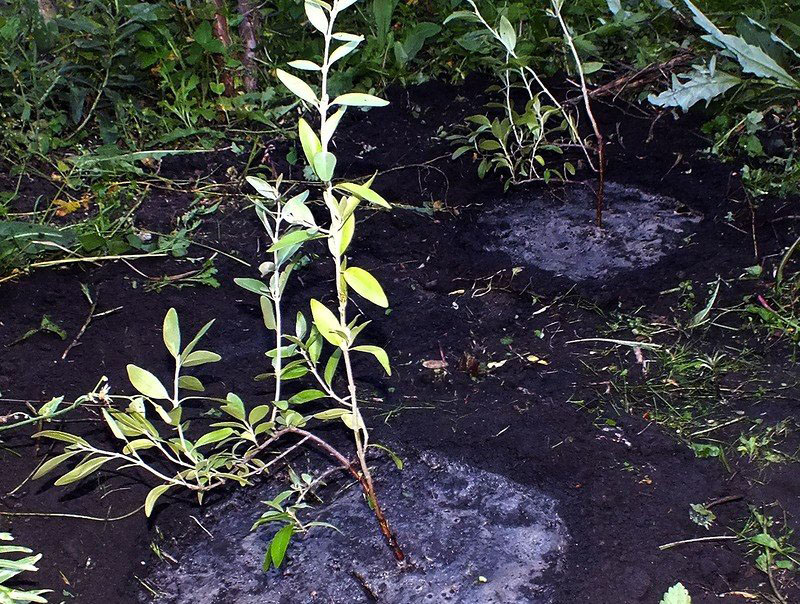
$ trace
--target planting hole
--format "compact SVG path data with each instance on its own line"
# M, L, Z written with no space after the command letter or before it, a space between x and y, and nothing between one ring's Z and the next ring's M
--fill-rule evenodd
M325 498L333 501L313 509L311 515L338 527L343 533L319 527L291 543L283 567L265 574L260 570L263 554L275 529L267 528L251 534L250 527L262 510L257 501L267 496L243 492L209 513L203 524L213 533L213 540L198 529L195 542L187 541L177 567L159 565L148 579L165 595L164 600L178 604L220 604L224 602L285 604L345 602L360 603L417 604L421 601L454 602L479 602L483 604L545 604L551 601L551 591L545 580L545 571L559 571L567 541L567 532L556 511L555 502L544 494L501 477L430 453L409 456L404 471L387 462L380 470L380 496L411 564L405 571L397 567L358 488L352 487L334 498L332 488Z
M533 197L517 194L485 213L480 219L481 230L491 234L482 246L489 252L505 252L515 261L561 275L575 281L608 277L628 269L640 269L653 265L677 248L702 219L672 198L646 193L638 189L607 182L605 197L607 206L603 214L603 228L595 227L594 191L588 185L573 185L564 189L565 198L560 200L548 195Z

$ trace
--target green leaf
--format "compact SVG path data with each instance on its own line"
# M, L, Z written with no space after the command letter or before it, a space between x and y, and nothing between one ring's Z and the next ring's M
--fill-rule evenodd
M218 354L210 351L202 350L197 350L188 355L182 362L182 367L190 367L197 366L209 363L214 363L221 360L221 356Z
M248 416L248 422L252 425L259 423L263 419L270 413L271 409L270 405L259 405L251 410Z
M90 459L80 464L54 482L55 486L63 486L80 480L91 474L112 458L108 456L98 456Z
M235 278L233 283L246 290L256 294L263 295L269 292L269 287L263 282L259 280L251 278Z
M142 394L150 398L158 400L169 400L170 396L165 388L155 375L148 371L132 364L127 364L127 374L132 385Z
M391 210L391 205L381 196L370 188L366 186L347 182L349 183L340 183L335 186L336 189L344 190L351 193L359 198L374 204Z
M293 246L318 237L319 236L315 229L301 229L299 230L295 230L284 235L267 250L269 252L273 252Z
M323 377L326 383L330 386L334 378L336 370L340 361L342 354L342 350L337 348L330 356L326 364Z
M177 312L174 308L170 308L166 314L164 319L162 332L165 345L167 349L173 357L177 359L180 353L181 337Z
M238 396L233 393L229 393L226 397L227 404L223 405L220 410L222 410L235 418L244 422L246 416L244 404L242 400Z
M33 435L34 438L38 438L43 437L85 447L90 447L89 443L81 437L66 432L51 430L44 430Z
M321 143L315 132L307 122L301 117L298 122L298 132L300 141L307 161L309 165L313 166L314 158L322 149Z
M288 399L289 404L301 404L327 397L326 393L317 389L308 389L297 393Z
M718 279L715 289L705 307L693 316L688 326L690 328L696 327L705 323L716 301L720 288L721 283Z
M150 517L157 499L173 486L172 484L163 484L155 487L149 491L145 499L144 511L146 517Z
M347 408L335 408L331 409L328 409L314 414L313 417L320 420L325 421L329 421L339 419L343 416L351 413L351 410Z
M335 98L331 103L332 106L336 105L365 107L382 107L387 106L389 102L376 96L364 93L346 93Z
M344 255L352 240L355 228L355 216L351 215L344 223L341 230L341 234L339 252L339 256Z
M32 477L33 480L41 478L53 470L59 465L70 458L79 453L79 451L69 451L51 458L42 464Z
M313 161L313 167L315 172L322 182L329 182L332 180L337 161L336 157L333 153L326 151L321 151L314 156Z
M344 114L345 114L347 107L342 105L339 110L327 119L321 129L321 136L323 140L330 141Z
M370 273L363 269L356 267L348 267L344 273L345 280L350 287L360 295L372 303L384 308L388 308L388 300L380 284Z
M770 535L765 533L761 533L754 536L750 539L751 542L776 551L781 551L778 542Z
M377 346L367 345L353 347L353 350L372 354L380 363L388 375L391 375L391 369L388 356L384 349Z
M187 390L195 391L200 392L204 391L204 387L198 378L188 375L184 375L180 377L178 382L179 388Z
M273 185L266 181L257 177L247 175L246 180L261 196L273 201L277 199L280 195L276 188Z
M184 349L182 354L185 357L191 354L197 344L200 340L207 332L216 320L212 320L206 323L197 333L191 342Z
M460 11L455 11L446 18L443 22L445 25L454 20L459 20L463 19L472 22L480 22L480 19L472 11L464 10L458 10Z
M195 446L197 448L210 444L216 443L224 440L235 432L232 428L227 427L225 428L221 428L205 434L196 441Z
M342 326L332 311L316 299L311 299L310 303L313 322L320 334L329 342L335 346L342 346L346 341L344 337L346 333L346 327Z
M264 571L268 570L270 563L276 568L279 568L285 558L285 554L294 531L293 525L286 525L276 533L272 540L264 562Z
M308 84L299 78L280 69L276 69L276 74L279 79L290 91L301 99L316 106L318 104L318 100L314 91Z
M661 600L660 604L691 604L692 601L689 593L681 583L677 583L668 590Z
M276 321L272 303L270 299L265 296L261 296L260 301L260 305L265 326L270 330L276 330Z
M117 422L111 416L107 409L103 408L101 411L104 419L115 437L121 440L125 441L126 439L124 434Z

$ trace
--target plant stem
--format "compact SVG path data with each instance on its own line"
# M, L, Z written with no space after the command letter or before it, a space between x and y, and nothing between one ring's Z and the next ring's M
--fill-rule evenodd
M552 0L553 9L561 27L567 44L573 57L579 77L581 90L584 101L585 110L591 123L596 138L598 163L597 169L598 173L598 187L596 193L596 211L595 222L598 227L602 227L602 214L604 207L605 177L605 141L594 115L592 109L582 63L569 28L565 21L561 12L563 0Z

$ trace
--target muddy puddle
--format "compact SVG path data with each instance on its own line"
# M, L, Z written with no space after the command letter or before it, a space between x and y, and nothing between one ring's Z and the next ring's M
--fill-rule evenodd
M702 216L690 211L677 200L614 183L606 184L606 208L603 215L603 229L595 226L595 209L594 182L567 187L560 198L551 195L536 197L518 195L510 197L484 213L479 220L481 229L492 234L482 247L488 252L505 252L516 262L545 270L578 281L608 277L629 269L641 269L654 265L679 247L701 221Z
M354 604L380 602L387 604L462 603L501 604L547 604L553 600L549 583L561 567L567 543L567 530L558 515L556 502L542 493L499 476L427 452L406 456L407 463L402 471L390 463L381 463L378 472L382 501L411 563L404 568L398 567L378 533L375 522L357 487L340 490L312 512L315 519L333 524L342 532L317 527L291 544L283 568L264 573L261 568L262 557L275 528L250 533L251 525L264 509L256 492L243 492L209 512L201 521L214 537L197 530L193 541L172 545L169 553L178 559L178 565L161 564L146 579L162 594L156 601L180 604L317 604ZM142 594L141 601L153 601L149 594Z

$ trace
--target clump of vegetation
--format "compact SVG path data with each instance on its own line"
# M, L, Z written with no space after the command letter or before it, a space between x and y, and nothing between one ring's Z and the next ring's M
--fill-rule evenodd
M41 558L42 554L33 554L32 550L27 547L1 544L13 541L12 534L5 532L0 532L0 604L37 603L42 604L48 602L43 596L52 590L33 590L21 588L14 588L9 585L10 581L23 573L38 571L37 564Z
M364 38L335 29L336 16L353 3L348 0L335 0L332 5L306 0L307 16L326 38L322 64L300 59L290 64L293 68L319 73L321 79L319 95L302 79L280 70L279 77L293 93L318 112L320 127L317 134L303 118L299 120L299 134L307 160L322 184L322 200L328 211L328 225L318 225L306 201L311 193L305 191L285 200L279 178L275 184L250 176L249 181L260 195L253 203L269 239L271 258L260 266L265 282L250 278L237 279L239 285L258 294L266 328L275 331L275 347L267 353L274 371L263 376L274 379L274 401L249 409L235 393L229 393L219 410L227 416L226 421L212 423L190 439L190 425L198 423L186 417L186 402L217 403L216 399L190 393L202 393L205 385L184 370L220 361L218 353L197 348L214 321L207 323L187 344L181 332L177 312L171 308L164 320L162 332L165 347L174 360L174 371L166 383L147 369L132 364L127 366L128 378L138 394L131 396L112 395L105 382L84 398L101 406L106 424L120 444L120 449L102 448L66 431L44 430L35 436L68 443L64 452L43 464L33 477L40 478L68 460L80 460L55 482L60 486L82 480L110 462L121 468L136 467L158 482L145 498L144 511L149 516L159 498L175 487L195 492L200 503L207 492L231 481L243 486L274 468L301 444L316 445L332 458L337 468L350 472L360 485L397 560L405 557L382 511L367 460L369 433L361 415L351 356L356 352L372 356L390 374L388 354L380 347L355 342L369 321L348 316L349 288L377 306L388 307L388 301L378 281L366 270L348 264L346 253L355 233L357 208L363 201L388 208L389 204L366 183L332 183L337 160L328 148L347 107L381 107L387 102L371 95L353 92L330 98L327 80L332 64L355 50ZM318 299L310 299L310 321L302 311L296 315L293 334L286 330L282 299L303 244L315 239L325 239L334 269L336 314ZM308 477L277 498L255 527L271 521L285 524L274 537L264 565L280 565L292 532L303 532L319 523L304 524L296 515L316 481ZM352 431L357 463L311 430L316 422L341 422ZM317 386L288 395L284 384L309 376ZM315 413L303 414L298 406L325 399L334 406ZM345 372L346 391L337 393L335 379L340 364ZM296 497L291 505L285 502L290 495Z

